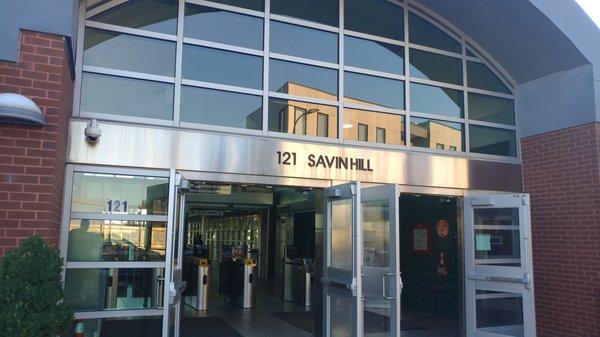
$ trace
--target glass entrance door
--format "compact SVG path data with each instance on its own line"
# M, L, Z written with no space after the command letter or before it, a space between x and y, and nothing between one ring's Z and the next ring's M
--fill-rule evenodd
M325 189L324 196L326 225L324 232L324 246L323 297L323 337L357 337L362 329L362 319L363 303L361 299L362 290L361 265L362 241L360 202L360 183L354 182Z
M535 323L532 266L529 194L504 194L468 198L464 198L465 222L465 285L467 337L492 336L516 336L535 337Z
M326 224L324 233L325 237L323 291L324 337L353 337L369 335L386 336L399 336L400 326L400 302L401 284L399 271L398 236L396 232L398 225L398 194L396 185L385 185L363 189L358 181L336 186L324 190Z
M400 296L402 288L399 265L399 194L397 185L383 185L374 187L363 188L361 192L362 224L363 248L362 246L363 302L364 336L400 336Z
M183 280L183 235L185 216L185 193L188 188L188 181L183 178L181 174L172 172L172 181L174 181L171 191L173 198L170 202L169 208L171 212L172 216L170 224L171 228L167 244L169 251L170 259L166 262L171 264L167 269L165 286L165 315L167 323L163 326L166 327L167 331L163 327L163 336L175 337L179 337L180 333L182 302L182 294L187 284Z

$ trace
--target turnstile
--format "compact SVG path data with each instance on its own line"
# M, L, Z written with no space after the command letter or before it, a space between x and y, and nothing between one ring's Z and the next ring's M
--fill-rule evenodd
M186 257L186 263L184 269L184 278L190 286L186 288L184 293L185 299L185 303L197 311L201 311L208 310L210 274L209 260L205 258L191 257Z
M235 303L242 308L253 308L255 305L255 301L256 295L254 289L255 279L256 275L255 274L256 264L252 258L248 258L244 259L236 259L236 272L234 284L234 291Z
M284 273L284 300L302 304L306 306L312 306L314 303L314 263L312 259L306 259L296 258L294 259L286 258Z
M256 277L256 262L251 258L238 258L234 260L230 258L225 258L219 265L219 294L228 296L227 301L243 308L254 308L256 295L254 288Z
M209 292L209 282L210 278L209 272L210 268L209 267L208 260L204 259L200 259L197 266L197 285L196 308L197 311L201 311L208 310Z

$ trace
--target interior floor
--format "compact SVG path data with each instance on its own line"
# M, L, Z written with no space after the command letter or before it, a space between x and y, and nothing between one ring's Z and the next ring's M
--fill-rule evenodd
M461 328L459 322L433 317L404 310L401 314L402 321L411 323L423 327L418 329L405 329L401 327L402 333L402 337L457 337L461 336Z
M183 319L209 317L218 317L228 324L219 330L211 329L218 337L273 337L277 336L294 337L308 337L321 336L315 330L314 318L315 312L315 307L309 307L299 304L282 300L280 296L281 288L266 280L260 280L256 285L257 295L255 308L249 309L244 309L225 301L225 297L216 295L216 288L212 295L209 309L204 311L197 311L188 305L184 307ZM461 333L460 324L455 321L447 320L407 311L403 311L401 315L401 333L403 337L459 337ZM214 321L209 320L192 325L182 325L181 337L204 337L203 333L209 324L214 325ZM364 335L371 337L388 337L390 332L371 332ZM309 315L301 315L305 312Z
M279 318L276 314L285 313L314 312L314 307L309 307L299 304L282 300L280 295L281 291L280 287L267 280L260 280L255 284L256 296L256 306L251 309L245 309L225 301L225 296L216 295L216 288L212 286L209 309L204 311L197 311L188 305L184 306L184 318L197 317L220 317L236 331L237 335L231 334L227 336L227 331L220 332L219 337L233 337L237 336L254 337L284 336L289 337L313 337L312 333ZM199 336L183 326L181 337Z

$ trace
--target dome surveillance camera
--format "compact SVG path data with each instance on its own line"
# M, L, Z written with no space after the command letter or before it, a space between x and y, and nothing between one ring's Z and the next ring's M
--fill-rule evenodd
M99 127L96 119L91 119L84 131L84 136L85 134L86 139L89 143L94 144L98 141L101 136L101 130Z

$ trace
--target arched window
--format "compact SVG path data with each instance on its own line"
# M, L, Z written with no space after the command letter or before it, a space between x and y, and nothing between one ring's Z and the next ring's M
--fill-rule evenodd
M79 116L212 130L286 138L310 138L317 141L339 138L349 144L479 156L517 157L514 95L508 81L468 42L466 37L432 18L426 11L405 2L390 0L209 0L165 0L91 1L82 9L84 33L81 37L81 82Z

